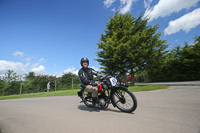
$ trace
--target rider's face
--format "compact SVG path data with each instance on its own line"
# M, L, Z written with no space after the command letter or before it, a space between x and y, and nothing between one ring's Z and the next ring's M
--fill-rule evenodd
M83 62L83 66L85 69L88 65L88 63L87 62Z

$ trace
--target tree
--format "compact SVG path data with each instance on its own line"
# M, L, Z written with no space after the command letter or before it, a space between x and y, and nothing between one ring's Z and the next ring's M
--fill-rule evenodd
M133 17L131 13L125 14L120 14L116 12L114 17L110 17L110 20L106 24L106 29L104 35L102 32L100 40L97 44L100 51L97 52L98 59L95 59L103 66L104 72L112 75L115 74L123 75L125 79L127 74L127 73L131 74L132 82L134 81L133 76L135 72L145 69L145 67L153 62L154 57L158 57L163 54L164 51L167 47L164 40L160 40L161 33L156 33L159 26L158 25L154 26L147 26L149 20L145 19L142 19L142 15L137 18Z
M20 88L20 82L18 81L14 81L10 82L5 82L5 84L3 90L3 95L12 95L19 94L20 90L19 92Z
M47 87L47 83L49 82L49 77L46 75L39 75L35 77L32 83L33 83L34 88L34 92L42 92L46 91Z
M25 79L27 80L31 80L35 78L35 73L33 72L28 72L30 73L26 74Z
M4 81L0 79L0 96L3 95L3 90L5 83Z
M199 80L200 78L200 53L200 41L199 43L200 37L197 37L195 40L194 44L190 45L186 42L185 42L184 46L178 46L170 50L165 56L160 59L163 61L158 61L162 65L157 65L157 68L155 65L151 65L151 69L152 70L148 69L148 75L153 75L153 77L150 77L151 81L186 81Z
M61 76L63 77L58 78L57 82L58 80L58 87L61 88L71 88L72 86L72 77L73 79L73 83L77 85L79 82L80 81L78 76L74 74L69 72L70 73L65 73Z
M12 70L8 70L3 79L7 82L16 81L17 81L19 76L16 74L18 73L16 73Z
M191 50L192 49L190 53L190 58L192 59L192 63L188 62L190 63L192 67L191 68L193 77L190 77L193 79L194 77L194 80L200 80L200 36L196 37L195 36L195 40L194 45L191 46Z

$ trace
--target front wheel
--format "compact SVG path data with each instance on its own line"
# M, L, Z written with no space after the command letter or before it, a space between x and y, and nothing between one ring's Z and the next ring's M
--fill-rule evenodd
M111 98L112 96L112 100L114 105L115 106L120 110L124 112L130 113L136 110L137 106L137 100L135 96L130 90L126 89L119 88L117 89L113 92Z

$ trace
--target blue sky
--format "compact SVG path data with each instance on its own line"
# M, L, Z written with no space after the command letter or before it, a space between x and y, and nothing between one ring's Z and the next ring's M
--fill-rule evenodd
M150 19L149 24L155 25L159 23L160 27L158 30L162 32L161 39L166 39L170 48L181 45L186 41L191 45L193 42L194 35L200 35L200 0L120 0L79 0L75 1L59 0L0 0L0 69L0 75L4 74L9 68L19 73L26 73L30 71L33 71L39 74L53 74L58 76L65 72L72 72L77 73L77 70L80 69L80 59L87 56L90 60L90 66L97 69L101 66L93 59L97 58L96 54L97 48L96 44L100 37L100 35L105 29L105 23L109 20L109 16L113 16L115 11L119 11L123 14L129 12L133 13L134 17L138 17L142 12Z

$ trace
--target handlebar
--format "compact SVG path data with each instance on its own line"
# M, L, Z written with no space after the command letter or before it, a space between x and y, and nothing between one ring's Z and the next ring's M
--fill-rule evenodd
M107 75L103 76L100 78L100 81L102 81L108 78L111 78L113 76Z

